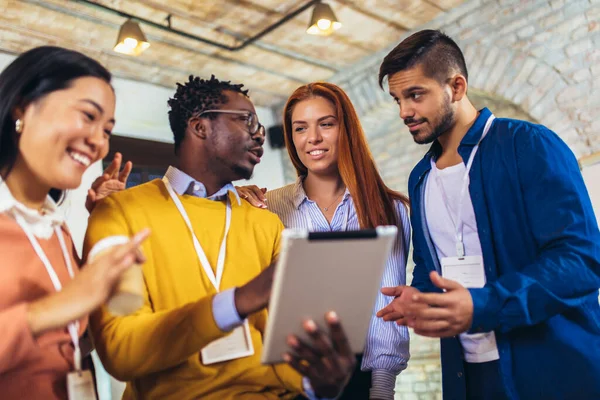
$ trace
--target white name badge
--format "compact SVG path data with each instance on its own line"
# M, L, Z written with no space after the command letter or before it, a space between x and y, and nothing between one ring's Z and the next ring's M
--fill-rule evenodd
M442 276L445 278L456 281L466 288L481 288L485 286L486 280L482 256L466 256L464 257L446 257L441 259Z
M96 400L96 393L94 388L93 377L90 370L82 370L80 371L70 372L67 376L67 384L68 400Z
M248 320L246 319L242 325L236 328L227 336L212 342L201 350L202 362L205 365L217 363L250 356L254 354L254 349L250 333Z

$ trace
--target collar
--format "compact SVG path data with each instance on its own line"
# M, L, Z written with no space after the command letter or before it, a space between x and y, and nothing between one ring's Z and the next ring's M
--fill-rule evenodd
M48 239L52 236L54 228L63 224L65 220L63 212L59 210L57 205L51 197L47 196L42 208L44 213L41 214L36 210L27 207L14 198L9 188L0 177L0 213L5 213L13 217L17 215L21 216L31 229L33 234L37 237L44 239Z
M235 187L231 182L225 185L214 194L210 196L207 196L206 188L204 184L194 179L190 176L177 168L170 165L165 174L175 192L180 195L184 195L184 194L216 201L223 200L230 191L234 195L238 205L241 205L241 200Z
M477 144L482 136L485 125L488 119L492 114L488 108L484 108L479 111L479 114L475 121L461 141L460 145L464 145L473 146Z
M292 195L293 197L293 205L297 210L304 201L310 201L307 196L303 186L303 182L306 176L299 176L296 180L294 186ZM343 202L351 195L347 187L341 202Z

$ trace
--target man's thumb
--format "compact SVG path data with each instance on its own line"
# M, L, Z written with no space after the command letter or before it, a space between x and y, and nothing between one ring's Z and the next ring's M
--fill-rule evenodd
M433 284L440 289L451 290L462 288L462 284L461 286L458 282L448 279L447 279L441 276L435 271L434 271L430 273L430 278Z

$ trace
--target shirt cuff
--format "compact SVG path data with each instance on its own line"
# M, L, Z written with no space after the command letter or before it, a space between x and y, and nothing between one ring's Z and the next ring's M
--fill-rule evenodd
M114 235L116 236L111 236L104 238L96 243L93 247L88 253L87 257L87 261L90 262L97 256L101 253L110 248L114 246L126 244L130 241L129 237L122 235Z
M498 314L500 301L496 297L489 286L484 288L468 289L471 295L473 304L473 313L472 324L467 333L483 333L495 330L499 324L499 316Z
M396 374L390 371L384 370L372 370L372 379L370 393L370 398L377 399L390 400L394 400L396 381Z
M304 392L306 396L309 400L333 400L337 399L338 395L336 398L323 398L317 397L310 383L310 381L307 377L303 377L302 380L302 384Z
M228 332L241 325L243 322L239 315L235 305L235 292L236 288L231 288L215 295L213 299L212 307L214 319L219 329L225 332Z

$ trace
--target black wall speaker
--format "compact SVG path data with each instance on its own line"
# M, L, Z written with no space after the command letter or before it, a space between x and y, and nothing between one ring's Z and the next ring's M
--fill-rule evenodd
M285 143L283 125L275 125L268 128L267 134L269 143L271 147L277 149L285 147Z

